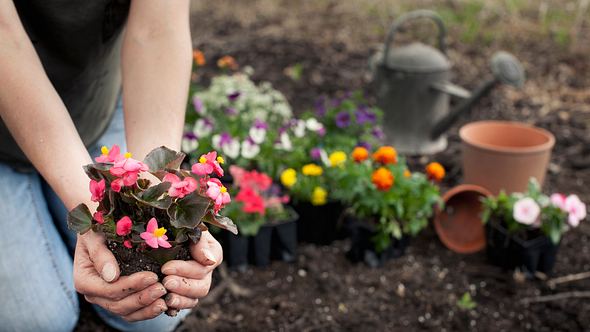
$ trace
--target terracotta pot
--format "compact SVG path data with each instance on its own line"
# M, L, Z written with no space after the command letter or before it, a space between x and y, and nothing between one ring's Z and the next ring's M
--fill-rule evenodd
M509 193L526 191L529 180L533 176L542 185L555 141L554 135L543 129L516 122L498 121L481 121L465 125L460 130L460 136L462 140L462 154L464 182L481 186L496 194L503 190Z
M489 191L482 187L475 185L464 184L454 187L443 195L443 200L445 205L443 210L437 209L434 220L435 229L441 241L446 247L455 252L465 254L477 252L485 248L486 244L485 229L481 217L483 206L480 199L492 195Z

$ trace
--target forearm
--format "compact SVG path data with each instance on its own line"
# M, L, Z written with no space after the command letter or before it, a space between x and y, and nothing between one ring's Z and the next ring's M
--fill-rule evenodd
M0 77L4 78L0 92L0 116L23 151L36 168L64 202L67 208L71 208L80 203L81 197L86 197L88 183L82 167L91 160L62 101L46 75L41 63L12 6L7 7L3 4L0 16Z
M123 97L128 151L132 152L135 158L140 160L153 148L163 145L176 150L180 148L192 61L191 54L192 49L188 19L188 4L186 4L187 16L165 12L168 11L183 12L177 8L186 5L176 1L174 5L166 3L157 16L152 14L153 8L141 8L138 1L132 3L132 11L134 15L130 16L124 40L122 57L123 83ZM170 21L170 16L177 16L174 21Z

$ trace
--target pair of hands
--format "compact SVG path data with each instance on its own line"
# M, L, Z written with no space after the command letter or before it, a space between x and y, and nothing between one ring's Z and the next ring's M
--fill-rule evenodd
M200 241L196 244L190 244L191 255L194 260L188 261L172 260L162 266L162 273L167 276L160 283L156 274L151 272L140 272L127 276L120 276L120 271L116 259L106 246L104 237L93 232L89 232L78 237L75 253L73 274L75 287L78 292L84 295L87 301L98 305L128 321L138 321L154 318L169 309L171 314L181 309L189 309L196 306L199 298L206 296L210 288L213 270L221 263L223 256L221 246L209 232L203 232Z

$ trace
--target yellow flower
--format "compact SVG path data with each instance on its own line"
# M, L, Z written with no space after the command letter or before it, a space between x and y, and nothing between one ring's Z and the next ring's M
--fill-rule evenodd
M403 176L407 178L411 177L411 172L407 169L405 169L403 175L405 175Z
M335 151L329 155L330 166L333 167L339 166L343 164L347 159L347 156L345 152L341 151Z
M321 176L323 173L323 169L322 167L312 163L310 164L304 165L302 169L302 173L307 176Z
M317 206L321 205L325 205L327 201L327 191L321 187L315 187L312 193L311 200L312 205Z
M281 173L280 178L281 182L285 187L289 188L293 186L297 181L297 173L294 169L290 168L288 168Z

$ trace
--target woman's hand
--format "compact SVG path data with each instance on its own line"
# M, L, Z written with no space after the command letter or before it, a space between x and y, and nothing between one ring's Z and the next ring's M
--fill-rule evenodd
M166 275L162 283L169 293L166 297L166 303L169 308L174 309L189 309L196 306L199 298L203 298L208 294L211 284L213 270L222 262L223 257L223 253L220 243L207 231L202 233L201 238L197 244L191 244L191 254L194 260L188 261L172 260L163 265L162 269L162 273Z
M166 290L158 280L157 275L151 272L140 272L127 276L119 277L120 271L116 260L110 250L106 247L104 237L91 231L78 237L75 253L73 277L76 290L85 296L86 300L91 303L96 304L128 321L136 321L154 318L168 309L165 302L161 297L166 294Z

